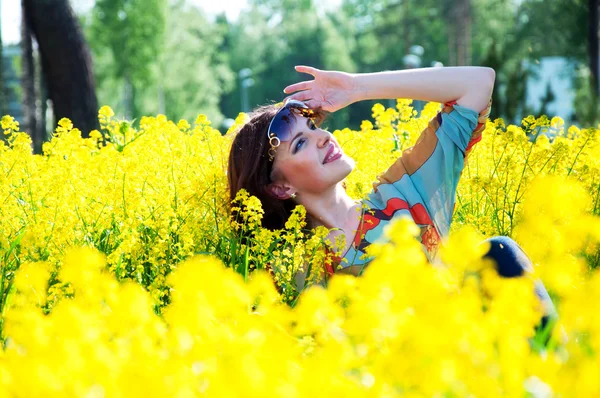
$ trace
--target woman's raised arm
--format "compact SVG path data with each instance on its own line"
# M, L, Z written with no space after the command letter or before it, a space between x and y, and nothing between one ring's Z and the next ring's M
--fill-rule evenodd
M489 103L495 80L495 73L493 69L485 67L439 67L434 68L427 68L364 74L355 74L356 84L360 99L370 99L403 98L444 103L452 101L456 101L460 105L479 112L486 108Z
M283 90L287 93L295 93L287 98L304 101L313 108L321 108L329 112L333 112L355 102L371 99L383 99L406 98L444 103L452 101L456 101L460 105L479 112L486 108L489 102L495 81L495 73L493 69L485 67L454 67L426 68L358 74L353 74L335 71L325 71L306 66L297 66L296 70L313 76L314 80L306 81L290 85Z

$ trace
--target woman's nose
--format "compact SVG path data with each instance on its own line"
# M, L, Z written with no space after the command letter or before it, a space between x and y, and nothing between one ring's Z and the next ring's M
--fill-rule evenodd
M319 147L324 147L329 143L330 139L330 134L323 130L319 129L314 132L318 134L318 143Z

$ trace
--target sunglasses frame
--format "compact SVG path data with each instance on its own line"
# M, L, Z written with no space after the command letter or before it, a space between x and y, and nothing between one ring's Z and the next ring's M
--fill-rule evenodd
M267 136L270 146L269 151L269 160L273 161L275 154L276 148L280 146L282 140L276 132L271 131L273 124L283 110L288 110L292 114L296 114L311 119L315 123L316 116L314 111L301 101L293 100L288 100L277 112L270 122L267 132ZM287 141L289 138L282 141Z

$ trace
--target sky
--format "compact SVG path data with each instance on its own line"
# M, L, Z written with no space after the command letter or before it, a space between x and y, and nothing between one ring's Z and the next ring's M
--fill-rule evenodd
M3 44L13 44L18 43L19 39L20 13L20 1L16 0L0 0L1 31Z
M2 39L4 44L15 44L19 42L20 38L20 34L19 30L21 15L20 5L21 1L17 0L0 0L1 28ZM201 8L209 15L215 15L222 12L226 13L228 20L233 21L237 19L241 10L247 5L248 0L187 0L192 4L194 4ZM76 12L89 10L94 5L94 0L71 0L71 4ZM340 4L342 0L322 0L330 5Z

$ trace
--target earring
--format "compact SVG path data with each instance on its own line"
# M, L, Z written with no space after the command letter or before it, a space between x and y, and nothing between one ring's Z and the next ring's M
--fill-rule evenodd
M296 193L292 193L290 196L291 199L295 199L296 197Z

